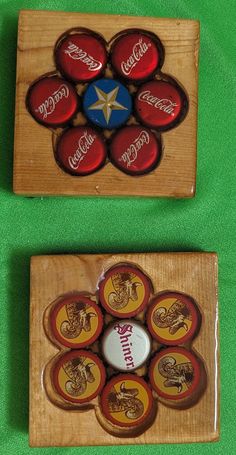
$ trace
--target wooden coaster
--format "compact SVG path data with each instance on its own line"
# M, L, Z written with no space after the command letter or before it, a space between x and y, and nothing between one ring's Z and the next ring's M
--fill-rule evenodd
M141 254L92 255L62 255L33 257L31 261L30 330L30 419L29 438L31 446L69 446L170 443L203 442L218 440L219 434L219 375L218 352L218 322L217 257L214 253L143 253ZM50 364L59 354L58 348L47 335L44 325L48 309L59 297L71 292L85 292L92 295L97 293L99 281L110 268L120 263L127 263L135 265L145 272L152 282L154 295L164 291L177 291L191 296L197 303L202 316L201 326L198 334L189 345L184 345L186 349L191 349L204 362L207 378L207 383L204 393L194 406L184 409L171 408L165 403L157 399L157 414L150 426L141 435L121 437L119 433L115 436L106 431L100 423L101 417L99 406L99 398L95 398L91 406L86 409L72 409L71 405L66 407L59 399L55 404L49 398L51 386L45 387L48 376L44 374ZM98 344L95 353L101 357L101 352ZM141 313L140 322L145 321ZM157 345L154 352L159 349Z
M43 11L21 11L19 19L17 63L15 133L14 168L14 193L31 196L37 195L123 195L185 197L193 197L195 193L196 170L197 104L199 34L199 25L197 21L158 18L87 14ZM67 174L58 166L54 158L51 131L36 122L27 111L25 101L29 86L43 74L54 71L53 48L60 35L70 29L80 26L88 28L103 35L106 41L122 30L133 28L144 29L156 34L164 44L165 58L161 72L176 79L186 92L189 100L189 110L186 117L179 126L162 134L163 156L158 166L148 174L134 177L124 173L108 161L103 168L91 175L80 177Z

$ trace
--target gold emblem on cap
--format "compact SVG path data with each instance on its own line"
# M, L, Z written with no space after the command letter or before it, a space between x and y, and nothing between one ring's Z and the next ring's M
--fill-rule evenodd
M89 110L100 110L102 111L107 124L109 124L109 121L113 110L126 110L128 109L116 100L118 95L119 87L115 87L113 90L108 93L106 93L101 89L95 85L94 84L94 88L96 92L98 99L95 103L88 107Z

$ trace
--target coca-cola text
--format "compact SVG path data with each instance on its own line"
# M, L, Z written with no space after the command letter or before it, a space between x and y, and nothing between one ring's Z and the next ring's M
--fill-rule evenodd
M67 85L63 84L61 86L46 99L39 105L37 109L35 109L35 112L39 112L43 117L43 119L45 119L51 114L55 111L56 105L64 98L68 98L69 94L69 89Z
M69 164L71 168L75 170L79 168L80 164L83 160L84 158L87 154L90 149L96 138L96 136L88 133L87 129L83 135L82 135L78 141L78 146L74 154L69 156L68 159Z
M88 68L89 71L95 71L99 70L102 66L102 63L94 58L90 55L84 50L78 47L78 46L71 42L70 41L66 50L64 50L64 53L68 55L71 59L75 60L79 60L83 62Z
M131 165L131 164L135 162L138 156L138 152L142 149L145 144L149 144L150 140L150 136L148 132L144 130L142 130L138 137L131 143L127 149L121 156L118 161L123 161L123 163L125 163L128 169Z

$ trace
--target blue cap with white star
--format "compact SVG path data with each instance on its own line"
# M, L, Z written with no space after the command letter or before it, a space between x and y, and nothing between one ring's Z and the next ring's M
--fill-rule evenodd
M128 119L130 115L132 107L132 99L126 87L119 82L112 79L104 78L90 83L83 97L83 106L85 114L92 123L102 128L111 129L116 128L125 123Z

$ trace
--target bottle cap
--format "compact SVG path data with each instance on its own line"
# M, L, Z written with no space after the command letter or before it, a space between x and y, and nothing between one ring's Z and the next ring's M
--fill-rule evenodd
M161 150L160 142L153 132L141 126L134 125L123 128L116 133L112 139L110 146L110 158L113 164L122 171L131 175L141 175L149 172L155 168L160 158Z
M66 400L75 403L83 404L89 402L99 394L104 386L105 382L105 369L101 361L98 356L91 352L86 350L73 350L61 356L55 365L52 374L53 383L57 392Z
M173 84L169 82L159 80L155 80L146 83L141 86L135 96L135 110L142 123L143 123L149 127L155 128L162 131L167 130L173 127L182 120L186 113L187 109L187 98L183 91L177 84Z
M132 32L128 32L118 37L114 42L112 48L112 65L118 75L133 82L143 80L149 77L158 70L162 63L163 57L162 59L163 50L162 46L158 38L153 35L140 31L134 31Z
M104 78L93 82L87 86L83 99L83 106L86 117L94 124L102 128L111 129L116 128L125 123L128 119L131 113L132 103L131 97L126 87L119 82L112 79Z
M103 323L103 319L101 311L98 305L87 297L81 294L72 294L68 296L62 297L54 307L50 313L50 322L52 333L56 340L62 345L73 349L85 347L92 344L99 336L102 330Z
M69 122L75 115L78 109L78 96L74 87L68 82L56 76L48 76L42 78L37 81L29 88L26 99L27 108L35 120L45 126L52 127L56 127L63 126Z
M147 316L147 323L149 331L156 340L165 345L176 345L185 343L193 338L199 326L199 315L193 300L189 295L176 292L164 292L154 298L148 309Z
M188 398L195 392L199 385L200 377L200 365L195 355L186 349L181 347L171 347L160 351L153 359L151 362L149 370L149 376L152 387L160 397L171 400L180 400Z
M101 397L101 405L102 411L106 418L112 423L121 427L132 427L139 426L146 422L152 412L154 400L153 399L151 390L143 379L133 374L119 374L111 379L104 388Z
M102 38L95 34L81 33L68 34L56 45L55 54L56 65L60 72L67 78L75 82L86 82L98 77L103 71L107 61L107 54L105 45L103 42Z
M151 283L149 279L142 271L135 267L130 265L125 265L117 265L108 270L99 284L99 298L102 305L108 313L119 318L128 318L134 316L143 310L148 303L151 291Z
M129 371L134 370L141 366L147 359L151 350L151 341L149 335L142 325L134 320L123 320L121 321L116 321L110 325L104 334L102 342L102 349L104 357L109 364L114 368L121 371Z
M106 158L106 146L102 136L97 131L90 127L86 126L73 127L68 129L60 136L56 146L55 155L56 160L63 169L70 174L79 176L88 175L98 170L105 164Z

